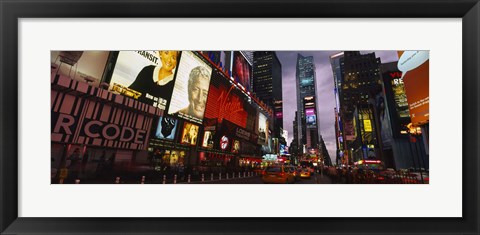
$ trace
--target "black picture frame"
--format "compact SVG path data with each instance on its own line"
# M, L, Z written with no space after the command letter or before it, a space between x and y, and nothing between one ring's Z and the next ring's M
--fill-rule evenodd
M51 234L87 233L92 234L108 233L113 234L193 234L197 233L208 234L281 234L341 234L479 234L479 183L478 126L480 47L480 3L476 0L417 0L413 1L391 0L296 0L225 1L217 0L145 0L141 1L127 0L118 1L64 0L0 0L1 29L0 130L0 189L1 193L0 230L1 234L24 234L28 233ZM289 17L314 18L319 17L350 18L358 17L381 18L462 18L463 61L462 76L463 122L462 126L463 150L463 188L463 218L30 218L18 217L18 111L18 18L87 18L152 17L172 17L179 18L202 17Z

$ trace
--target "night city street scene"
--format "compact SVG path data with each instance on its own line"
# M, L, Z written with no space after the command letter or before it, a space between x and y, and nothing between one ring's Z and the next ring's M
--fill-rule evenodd
M393 51L51 51L51 184L429 184L429 51Z

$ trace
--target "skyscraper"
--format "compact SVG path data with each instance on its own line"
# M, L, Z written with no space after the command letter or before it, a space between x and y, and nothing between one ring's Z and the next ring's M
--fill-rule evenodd
M282 88L282 69L281 64L277 57L275 52L271 51L255 51L253 54L253 69L252 90L255 95L266 104L272 108L274 112L274 123L275 121L274 137L279 138L282 136L281 129L283 129L283 111Z
M344 152L344 147L343 130L342 121L340 115L340 96L342 89L342 85L344 70L344 52L341 52L330 56L330 60L333 73L334 84L335 106L334 110L335 120L336 145L336 159L337 159L336 163L338 164L342 163L339 161L342 159Z
M339 153L339 157L345 157L342 163L351 163L358 160L370 158L382 159L382 152L379 143L379 134L375 124L376 122L374 105L375 95L382 91L379 67L380 65L380 58L376 58L375 53L362 54L358 51L347 51L342 54L338 54L331 56L332 70L333 70L337 105L339 134L340 139L337 143L341 149Z
M318 150L319 146L319 140L320 136L319 125L317 118L318 117L316 87L316 79L314 59L313 56L309 56L305 57L300 54L297 55L296 76L297 104L297 109L298 143L299 149L306 150L313 149Z

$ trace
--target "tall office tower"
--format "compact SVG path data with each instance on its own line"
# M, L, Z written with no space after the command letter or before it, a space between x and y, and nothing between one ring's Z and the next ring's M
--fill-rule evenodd
M296 76L297 104L298 132L299 137L298 142L299 149L305 150L303 152L313 149L319 150L319 124L317 119L318 113L317 107L316 82L315 68L313 55L305 57L300 54L297 55Z
M299 138L298 133L298 128L297 111L295 111L295 113L293 123L293 137L289 147L290 152L292 156L293 157L295 158L299 152L298 139ZM295 162L297 162L296 160Z
M382 152L379 145L378 139L378 131L375 124L375 113L374 105L375 95L382 91L380 73L379 68L381 63L380 58L376 58L375 53L362 54L357 51L345 51L342 58L340 55L333 57L332 62L338 60L338 63L332 63L332 68L336 85L338 90L337 110L339 113L339 120L343 144L343 156L347 157L345 160L350 164L358 160L370 158L382 159Z
M340 94L342 90L341 87L343 79L344 69L344 52L341 52L330 56L330 60L333 73L334 84L335 106L334 110L335 120L336 145L336 161L337 165L341 163L345 164L345 162L341 162L343 159L345 149L344 148L343 130L342 121L340 115Z
M253 54L253 69L252 90L255 95L266 104L272 108L274 112L274 137L279 138L282 136L281 130L283 129L283 117L282 84L282 69L281 64L275 52L269 51L255 51Z
M240 51L245 57L250 64L253 64L254 58L254 51Z

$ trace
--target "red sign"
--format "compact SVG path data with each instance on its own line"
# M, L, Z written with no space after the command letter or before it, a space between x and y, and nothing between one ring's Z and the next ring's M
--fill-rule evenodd
M228 137L224 136L222 136L220 140L220 146L222 150L225 150L228 146Z
M209 90L206 109L205 114L205 118L213 118L218 119L218 122L222 122L223 118L224 119L228 120L245 129L247 125L248 113L244 108L244 102L235 92L235 88L232 84L229 88L221 83L218 87L211 83Z

